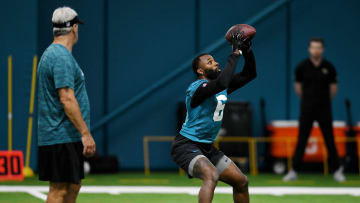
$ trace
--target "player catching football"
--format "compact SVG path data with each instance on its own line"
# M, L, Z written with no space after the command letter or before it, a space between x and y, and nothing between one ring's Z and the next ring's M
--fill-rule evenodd
M190 85L186 92L186 103L187 113L186 120L182 127L180 134L176 136L173 142L171 154L178 166L185 170L190 178L194 177L202 179L202 185L199 192L198 201L201 203L208 203L212 201L216 185L218 180L227 183L233 187L233 198L235 203L245 202L249 202L248 183L248 179L232 161L222 152L215 148L213 144L221 126L225 104L227 101L227 95L242 87L256 77L256 67L254 55L251 49L251 37L247 36L240 28L236 30L230 30L230 42L232 46L232 52L228 58L226 66L221 72L219 65L210 54L202 54L196 57L192 63L192 67L198 79ZM243 55L245 59L245 63L242 72L234 74L238 62L238 58Z

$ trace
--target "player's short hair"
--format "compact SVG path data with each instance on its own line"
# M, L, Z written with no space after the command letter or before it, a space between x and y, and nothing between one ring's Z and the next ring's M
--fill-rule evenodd
M199 55L194 58L192 62L192 68L197 77L198 77L200 76L198 72L197 71L199 68L200 57L204 56L205 55L210 55L207 53L203 53Z
M77 12L71 8L69 7L59 7L53 12L52 21L53 25L56 24L62 24L71 21L78 16ZM68 34L71 31L72 27L73 26L68 26L64 27L53 27L53 34L55 37Z
M321 43L324 48L324 44L325 45L323 38L317 37L313 37L312 39L311 37L308 44L309 48L312 42L316 42Z

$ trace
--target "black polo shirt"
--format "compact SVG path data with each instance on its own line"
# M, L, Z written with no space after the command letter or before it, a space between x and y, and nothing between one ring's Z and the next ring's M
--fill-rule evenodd
M295 74L295 81L302 83L302 102L306 104L326 104L330 102L330 84L337 83L337 76L335 68L330 62L324 59L317 67L312 63L310 59L306 59L299 64L296 69Z

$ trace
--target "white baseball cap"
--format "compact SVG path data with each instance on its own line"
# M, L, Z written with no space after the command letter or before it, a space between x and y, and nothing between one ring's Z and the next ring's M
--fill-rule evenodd
M69 7L60 7L54 10L52 18L52 23L54 28L66 28L71 27L75 24L83 24L83 21L80 20L76 11Z

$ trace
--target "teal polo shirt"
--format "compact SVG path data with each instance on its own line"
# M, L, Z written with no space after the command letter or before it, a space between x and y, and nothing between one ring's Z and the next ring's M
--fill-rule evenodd
M37 72L38 94L38 146L50 145L75 142L81 141L81 136L79 132L72 123L65 113L63 106L60 101L58 93L58 88L70 88L75 91L75 96L77 100L84 120L90 129L90 106L85 84L85 78L81 69L73 56L63 45L57 44L51 44L44 52L39 62Z

